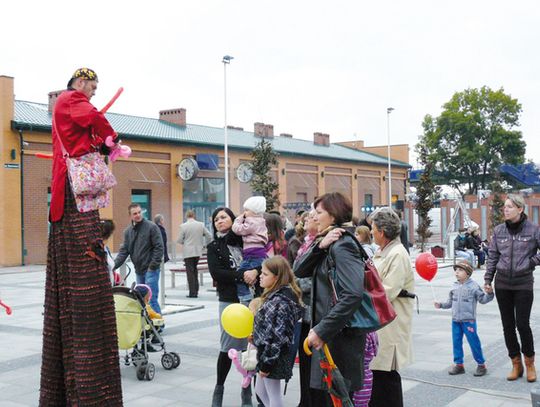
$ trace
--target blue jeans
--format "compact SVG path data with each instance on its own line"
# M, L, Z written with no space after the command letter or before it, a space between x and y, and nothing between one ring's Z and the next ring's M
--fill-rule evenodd
M481 343L477 331L477 326L476 321L466 321L462 322L452 321L452 330L453 346L454 364L463 364L464 355L463 350L463 335L465 334L473 355L474 360L480 365L484 364L485 360L482 352Z
M159 268L155 270L149 270L143 274L136 274L136 280L137 284L145 284L149 286L152 291L152 297L150 301L150 305L155 312L161 314L161 309L158 301L159 295L159 286L160 270Z
M263 261L267 258L247 258L242 261L238 269L238 271L242 272L253 269L260 269ZM237 283L237 295L241 303L248 303L253 299L253 295L249 287L246 283Z

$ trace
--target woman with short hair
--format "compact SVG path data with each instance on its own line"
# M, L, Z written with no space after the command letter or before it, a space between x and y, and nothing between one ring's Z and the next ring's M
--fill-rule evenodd
M379 248L374 255L373 261L379 273L388 298L397 314L396 319L390 324L378 331L379 347L377 355L371 363L370 367L373 372L373 386L370 407L403 407L403 394L400 375L398 371L407 366L412 360L412 325L413 303L410 298L399 296L403 289L414 293L414 277L409 256L400 239L401 221L395 212L389 208L380 208L371 215L373 237Z

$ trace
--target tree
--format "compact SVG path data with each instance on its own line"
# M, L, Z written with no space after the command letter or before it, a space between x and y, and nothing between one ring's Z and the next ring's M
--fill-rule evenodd
M490 230L492 231L498 225L504 222L504 210L503 212L504 205L504 201L501 195L505 192L501 184L501 181L498 173L496 178L491 184L491 190L493 194L493 198L491 203L490 224Z
M443 110L440 116L435 118L426 114L423 123L424 132L418 144L426 147L430 160L435 163L435 170L444 181L457 180L454 184L468 184L468 193L477 193L479 188L485 189L493 173L504 163L516 165L524 162L524 158L526 143L523 141L521 131L515 129L519 124L519 118L521 107L517 100L506 94L502 88L495 92L486 86L479 89L469 89L455 93L450 101L443 105Z
M421 246L419 251L424 252L425 243L432 235L430 228L432 220L429 216L429 212L434 206L434 201L438 196L439 189L435 185L432 179L432 175L434 167L434 163L430 161L427 149L425 146L421 146L417 151L419 155L419 163L423 165L424 169L422 173L417 187L416 196L416 210L419 217L419 223L416 231L420 239Z
M279 206L278 185L272 178L270 174L273 167L278 165L278 154L274 150L271 143L263 138L255 147L251 153L253 159L252 163L253 177L250 184L254 192L258 193L265 197L267 206L267 210L271 210Z

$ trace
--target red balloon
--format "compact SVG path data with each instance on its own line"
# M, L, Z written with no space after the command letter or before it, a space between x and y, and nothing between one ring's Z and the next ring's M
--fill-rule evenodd
M424 252L417 256L415 263L415 267L417 272L419 276L428 281L432 280L436 274L438 270L438 266L436 258L430 253Z

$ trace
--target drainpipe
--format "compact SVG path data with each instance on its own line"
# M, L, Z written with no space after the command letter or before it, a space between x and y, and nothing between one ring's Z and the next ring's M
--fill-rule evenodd
M21 263L24 267L25 263L25 237L24 214L24 159L23 155L24 151L23 152L24 147L23 134L22 129L19 129L20 153L20 192L21 200L20 198L21 212Z

